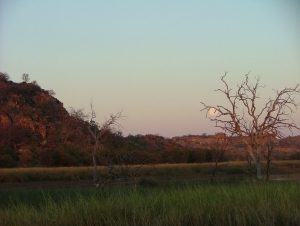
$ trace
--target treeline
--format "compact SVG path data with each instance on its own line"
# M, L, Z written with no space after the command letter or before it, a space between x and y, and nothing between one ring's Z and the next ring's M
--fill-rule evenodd
M105 165L112 161L117 161L117 156L121 157L129 154L132 158L128 158L122 163L129 164L150 164L173 163L198 163L215 161L217 153L215 149L207 149L185 148L175 144L170 140L159 136L149 135L137 135L135 136L131 135L124 137L119 134L111 134L111 137L104 143L102 148L97 152L97 158L100 165ZM32 167L36 166L45 167L70 166L87 166L92 165L92 156L91 151L71 143L64 143L52 148L31 148L22 150L14 150L13 147L7 146L0 146L0 167ZM226 156L222 156L222 160L226 160Z
M120 133L110 133L107 139L96 155L99 165L116 164L120 163L125 164L152 164L175 163L194 163L213 162L217 158L218 152L215 148L189 148L180 146L171 140L157 135L130 135L125 137ZM31 137L32 146L28 148L22 149L14 149L14 145L4 145L0 146L0 167L4 168L15 167L36 167L34 166L45 167L72 166L88 166L92 165L92 154L90 149L85 146L81 145L81 142L62 142L55 146L35 146ZM234 160L230 153L225 152L220 161L230 161ZM300 159L300 153L296 153L289 156L288 159L293 160ZM124 156L131 156L125 158Z

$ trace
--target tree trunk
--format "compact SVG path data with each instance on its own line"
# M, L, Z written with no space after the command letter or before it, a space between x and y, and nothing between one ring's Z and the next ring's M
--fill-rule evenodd
M93 177L94 183L97 184L98 183L97 172L97 163L95 154L95 150L94 149L92 153L93 157L92 155L93 159L93 164L94 168Z
M258 157L256 157L256 161L254 162L256 162L257 172L257 179L260 180L262 179L262 163L260 158Z
M252 149L249 151L250 155L254 161L256 165L257 171L257 179L260 180L262 179L262 163L260 157L256 155L255 156Z

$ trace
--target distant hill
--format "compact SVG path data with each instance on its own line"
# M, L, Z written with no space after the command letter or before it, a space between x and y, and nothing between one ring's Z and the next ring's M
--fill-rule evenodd
M172 137L172 141L184 147L191 148L200 148L204 149L215 148L218 146L217 141L222 133L218 133L214 135L191 135L179 137ZM296 136L292 137L288 137L278 140L274 140L274 144L275 146L273 152L273 156L278 159L288 159L292 154L299 153L300 157L300 136ZM229 159L234 160L244 160L247 153L244 145L239 138L235 137L228 138L229 142L226 153Z

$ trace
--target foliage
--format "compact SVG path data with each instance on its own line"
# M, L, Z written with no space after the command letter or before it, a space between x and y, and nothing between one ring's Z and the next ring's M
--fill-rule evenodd
M56 93L52 90L47 90L48 94L52 96L54 96Z
M7 88L7 95L15 94L17 95L21 95L25 98L27 102L32 104L34 103L32 99L33 96L37 94L37 93L42 91L42 89L40 87L30 83L21 83L19 84L15 83L11 83Z
M30 79L29 78L29 74L25 73L23 73L21 77L23 81L23 82L28 83Z
M300 152L296 152L298 153L295 153L291 155L290 155L289 159L292 160L300 160Z
M0 81L3 82L1 81L5 82L8 82L10 79L9 75L5 73L0 72Z
M82 149L76 146L69 144L62 144L55 149L53 155L54 153L54 158L55 166L87 166L91 164L91 155L86 150L82 150Z
M23 167L30 167L34 165L33 160L34 159L33 156L34 156L32 152L32 151L26 149L22 151L19 156L19 165Z
M17 165L18 157L18 153L11 148L7 146L3 146L1 147L0 148L0 167L2 168L6 168L13 167Z

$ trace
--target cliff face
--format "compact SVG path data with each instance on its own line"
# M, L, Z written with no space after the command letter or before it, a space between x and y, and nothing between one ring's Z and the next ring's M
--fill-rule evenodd
M15 83L5 78L2 73L0 77L0 145L8 145L14 143L13 145L19 145L22 143L31 142L29 138L33 139L35 141L45 145L51 137L51 139L59 139L59 135L65 120L69 118L69 115L61 102L49 94L48 91L41 89L36 82L30 83L23 82L21 83Z

